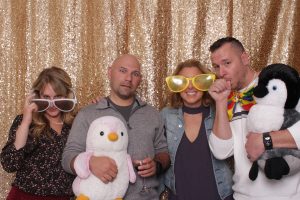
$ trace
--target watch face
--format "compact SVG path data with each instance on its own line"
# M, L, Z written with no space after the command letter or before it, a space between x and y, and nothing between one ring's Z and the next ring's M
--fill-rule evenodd
M266 145L268 146L272 145L271 144L269 139L266 139Z
M263 142L266 150L268 150L272 149L272 140L270 135L268 134L270 133L264 133L263 136Z

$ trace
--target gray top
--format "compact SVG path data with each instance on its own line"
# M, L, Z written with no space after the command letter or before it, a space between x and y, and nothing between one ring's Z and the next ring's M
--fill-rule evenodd
M158 111L153 107L143 102L138 98L136 98L129 120L125 123L127 124L129 137L128 152L131 155L132 159L140 159L149 156L153 157L156 153L168 151L166 139L164 135L163 121L160 116ZM92 104L80 110L73 123L71 131L63 154L62 163L64 169L70 173L73 173L70 167L70 163L73 158L86 150L86 137L90 124L96 119L103 116L115 116L125 121L122 115L104 98L96 104ZM145 179L145 183L152 189L146 194L141 193L142 187L142 178L137 175L137 180L135 184L130 184L126 194L125 199L136 200L154 200L159 198L158 190L159 182L156 176Z

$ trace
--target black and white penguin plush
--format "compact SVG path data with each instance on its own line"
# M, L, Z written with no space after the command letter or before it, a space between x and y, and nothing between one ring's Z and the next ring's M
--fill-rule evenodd
M300 120L300 113L295 108L300 105L299 101L300 95L300 80L298 72L293 68L287 65L278 63L279 64L272 64L264 68L259 75L258 80L258 84L254 89L253 93L256 104L252 106L248 113L247 122L247 127L249 132L262 133L286 129ZM300 150L293 149L273 148L275 149L266 150L258 160L254 162L249 172L249 177L251 180L255 180L258 174L258 170L263 170L267 178L279 180L286 175L292 175L300 169Z

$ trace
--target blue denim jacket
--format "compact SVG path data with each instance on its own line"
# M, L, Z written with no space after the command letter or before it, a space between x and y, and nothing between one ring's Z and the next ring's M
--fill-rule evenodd
M174 165L177 149L184 133L184 128L183 113L181 108L177 109L171 108L165 108L160 112L163 118L165 123L166 132L167 136L168 148L171 160L171 165L165 174L163 178L164 180L164 184L169 188L176 194L175 185ZM211 154L212 161L214 174L216 179L217 187L220 196L223 200L228 196L233 193L232 190L232 173L225 161L218 160ZM214 119L215 111L211 106L209 116L204 120L206 131L207 138L211 133Z

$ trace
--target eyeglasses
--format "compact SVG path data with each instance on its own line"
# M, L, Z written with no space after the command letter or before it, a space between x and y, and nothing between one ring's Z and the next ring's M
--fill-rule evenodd
M59 110L63 112L69 112L73 110L74 109L77 102L77 99L69 99L64 98L60 99L52 99L54 100L46 99L32 99L31 102L33 102L37 105L38 109L37 113L38 112L42 112L46 110L50 107L53 106L57 108Z
M207 91L214 81L216 77L214 74L202 74L189 78L187 78L181 75L169 76L166 78L166 82L168 87L171 92L181 92L188 88L189 82L190 81L192 81L192 85L198 90L203 91Z
M38 112L42 112L46 110L50 107L53 106L59 110L63 112L69 112L73 110L74 109L77 102L77 99L74 90L71 90L74 98L60 98L49 100L51 99L44 99L40 98L32 99L31 102L33 102L37 105L38 109L37 113Z

